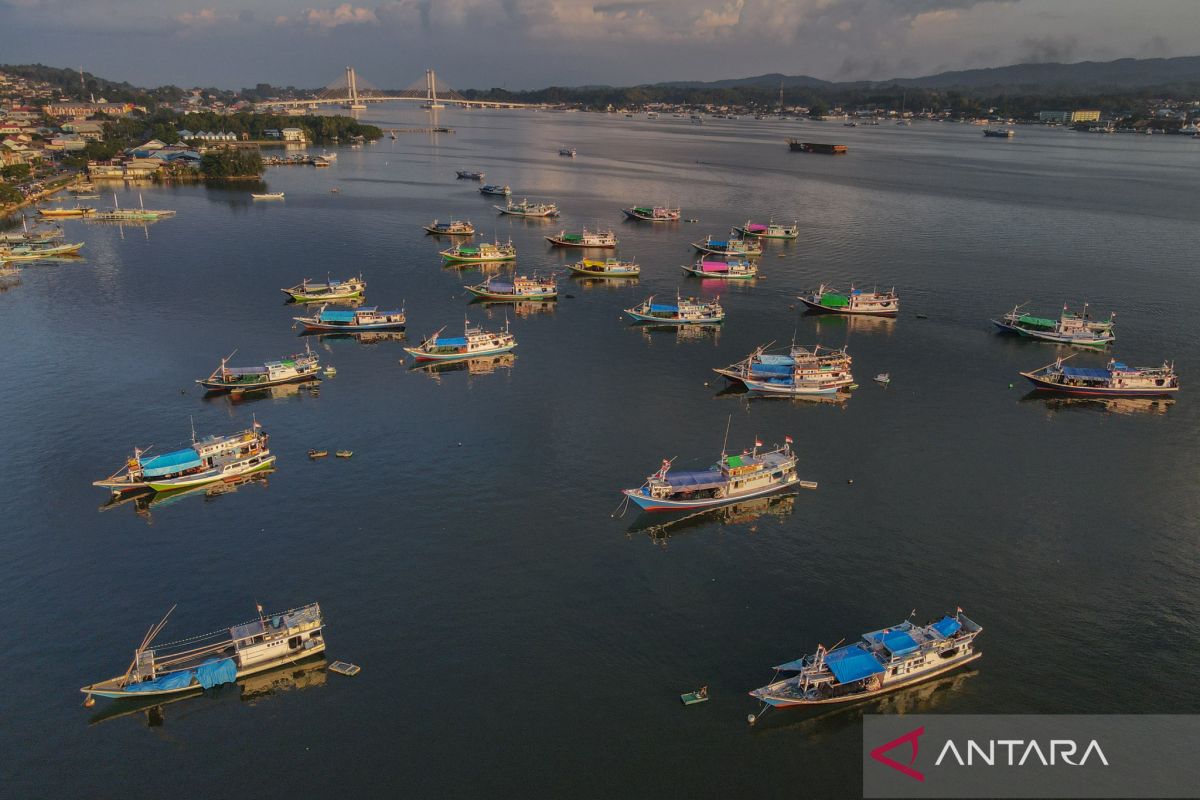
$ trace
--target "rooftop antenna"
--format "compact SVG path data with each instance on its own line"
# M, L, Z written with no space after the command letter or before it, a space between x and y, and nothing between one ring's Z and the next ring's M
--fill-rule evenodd
M731 424L732 414L730 414L727 419L727 426L723 443L722 450L722 459L725 459L727 455L727 446L728 436Z

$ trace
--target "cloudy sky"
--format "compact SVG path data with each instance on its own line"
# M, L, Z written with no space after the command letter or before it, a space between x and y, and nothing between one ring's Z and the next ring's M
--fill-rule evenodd
M1002 65L1024 61L1070 61L1200 54L1200 0L382 0L322 4L320 0L0 0L0 63L40 62L58 66L83 66L93 74L143 85L167 83L235 88L260 82L307 87L329 84L351 63L371 85L399 89L419 80L430 65L448 85L461 88L534 88L550 85L629 84L688 79L706 80L778 72L841 80L916 76L944 70Z

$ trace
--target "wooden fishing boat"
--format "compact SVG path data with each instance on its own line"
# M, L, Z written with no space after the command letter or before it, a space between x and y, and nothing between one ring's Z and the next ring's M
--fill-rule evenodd
M511 189L508 185L486 184L480 187L479 192L484 195L491 196L507 196L511 194Z
M484 242L474 245L459 244L449 249L439 252L446 264L470 263L482 263L514 260L517 255L516 249L511 240L503 244L498 241L492 243Z
M84 182L68 188L68 192L78 195L79 194L91 194L95 192L97 187L94 183L88 182Z
M815 311L850 315L854 314L884 316L895 316L899 309L899 299L894 289L884 292L875 291L867 292L857 289L852 285L848 293L841 293L821 283L817 290L798 296L800 300Z
M845 348L835 349L820 346L806 347L793 345L787 354L774 354L766 352L765 348L758 348L749 357L727 367L713 370L733 382L742 384L752 391L763 394L795 396L830 396L849 391L855 385L851 369L852 360Z
M511 199L505 206L493 206L504 215L535 218L546 218L557 217L561 214L555 203L548 203L532 202L524 199L519 203L512 203Z
M65 233L60 225L56 224L49 229L35 227L32 231L28 224L28 217L21 216L22 230L18 232L6 232L0 233L0 245L43 244L64 239Z
M590 231L585 227L581 233L568 233L564 230L557 235L551 235L543 237L553 245L559 247L588 248L614 248L619 243L613 230L605 231Z
M315 283L306 278L298 285L281 290L297 303L343 300L362 297L366 288L365 280L361 276L342 281L327 277L326 283Z
M724 322L725 313L719 302L719 297L711 301L692 297L684 298L677 294L676 302L672 304L654 303L654 296L650 297L637 306L625 310L625 313L638 322L647 322L666 325L713 324Z
M50 218L71 217L79 217L95 213L96 207L78 206L72 207L67 207L63 206L38 208L38 212L41 216Z
M565 265L569 270L578 275L602 278L637 278L640 274L640 266L633 262L610 258L601 260L585 258L579 262Z
M874 377L874 381L884 386L890 385L890 374L885 372L886 373L879 373Z
M466 170L456 170L456 177L459 179L482 181L485 176L485 172Z
M789 138L787 140L790 150L811 153L835 155L842 155L848 153L848 146L841 144L836 144L805 142L798 140Z
M341 333L353 333L390 330L398 331L404 330L406 322L404 309L381 311L376 307L367 307L349 310L333 310L323 305L313 317L294 317L295 321L301 324L306 331Z
M274 192L272 193L251 193L250 197L254 200L282 200L285 196L285 192Z
M671 222L680 221L682 211L678 208L672 208L660 206L634 206L621 210L628 218L641 221L656 222Z
M48 242L9 246L0 246L0 260L23 261L29 261L57 257L76 255L80 249L84 246L84 242L55 245Z
M682 265L681 268L686 272L699 277L729 280L745 280L757 278L758 268L754 262L744 260L726 261L710 260L702 258L692 265Z
M90 701L92 695L120 700L170 696L201 691L325 652L323 621L319 604L313 604L264 616L260 605L256 619L214 633L154 646L154 640L164 627L171 612L149 631L134 653L132 662L122 675L80 688Z
M255 421L251 429L224 436L213 435L198 440L193 430L190 447L155 456L148 456L149 448L134 448L133 454L118 471L104 479L92 482L94 486L108 489L117 495L151 489L151 480L181 476L189 472L202 471L218 464L228 463L263 451L266 447L267 435L261 431L261 426Z
M255 472L271 469L277 458L267 450L262 449L224 463L217 463L209 468L196 471L190 471L176 477L147 480L149 487L155 491L162 492L200 486L220 481L230 481Z
M708 694L708 686L706 685L694 691L684 693L680 695L681 702L686 706L705 702L709 699Z
M985 128L982 135L986 138L999 138L1010 139L1015 136L1015 130L1008 128L997 129Z
M671 471L671 460L664 460L659 471L648 477L642 487L623 490L623 494L645 511L667 511L715 507L773 493L797 484L796 462L789 435L783 446L761 453L762 442L756 439L754 448L739 455L729 455L723 452L718 462L704 471Z
M1022 336L1062 344L1077 346L1102 348L1115 341L1114 327L1115 323L1115 313L1110 314L1108 320L1094 319L1088 314L1088 304L1084 303L1082 314L1071 314L1065 304L1059 319L1041 318L1021 312L1021 306L1016 306L1001 318L991 321L1002 330Z
M346 459L353 457L353 451L344 449L342 450L337 450L335 453L336 457Z
M172 210L162 209L146 209L140 193L139 194L139 206L135 208L120 208L118 198L114 192L113 197L114 204L113 208L97 212L89 217L93 220L104 221L155 221L165 218L175 216L176 212Z
M535 277L518 276L509 281L498 281L490 278L479 284L463 287L476 296L490 300L546 300L558 298L557 280L553 277L543 279Z
M328 456L328 449L310 449L307 454L309 458L314 460L326 457Z
M754 237L766 239L782 239L793 240L798 238L798 221L794 221L790 226L774 223L773 220L766 224L752 222L748 220L743 226L734 226L734 231L744 237Z
M502 332L488 332L478 327L473 327L466 321L464 325L464 333L462 337L442 337L443 328L421 342L420 346L404 349L419 362L428 361L455 361L509 352L517 346L514 336L510 333L507 321Z
M577 152L575 148L567 147L563 147L558 150L559 155L573 158L577 156Z
M709 235L701 242L695 242L691 245L701 253L720 256L736 258L756 257L762 255L763 249L762 242L754 238L733 238L726 240L718 240Z
M1179 389L1179 382L1172 363L1164 362L1161 367L1132 367L1114 359L1110 360L1105 368L1074 368L1062 364L1070 355L1034 371L1019 373L1040 390L1074 396L1101 397L1153 397L1174 395Z
M883 629L863 634L860 642L830 649L819 646L814 654L775 666L776 676L782 672L794 672L794 676L771 683L748 693L768 706L777 708L853 702L917 684L962 667L978 659L982 654L974 649L974 640L982 631L981 626L966 617L960 608L925 625L914 625L910 619ZM757 719L751 714L750 723Z
M475 229L471 221L452 220L448 222L441 222L436 219L429 225L423 226L428 233L437 235L456 236L469 236L475 234Z
M206 378L195 381L210 392L247 392L285 384L319 380L319 356L306 344L305 352L281 359L267 362L260 366L235 368L227 366L228 361L234 354L222 359L219 366Z

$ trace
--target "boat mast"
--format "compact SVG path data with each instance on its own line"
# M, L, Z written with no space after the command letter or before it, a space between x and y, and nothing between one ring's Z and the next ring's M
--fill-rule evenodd
M725 459L727 455L727 444L729 432L731 424L732 414L730 414L727 419L727 426L723 443L722 448L721 458Z

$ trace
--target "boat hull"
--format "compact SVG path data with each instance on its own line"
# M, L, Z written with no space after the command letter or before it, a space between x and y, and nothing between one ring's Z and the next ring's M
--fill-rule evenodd
M784 396L828 396L837 394L849 387L850 382L842 382L828 386L804 387L798 388L745 378L739 378L740 382L753 392Z
M178 695L203 691L203 687L198 684L172 689L156 691L131 692L118 688L109 689L102 688L105 684L116 683L117 678L80 688L82 693L118 700L130 700ZM311 648L306 649L299 653L264 662L254 664L238 671L235 680L307 659L325 652L325 642L321 640Z
M526 294L500 293L490 292L473 287L464 287L470 292L478 297L490 300L503 301L536 300L546 300L557 299L558 294L557 290L538 293Z
M1179 391L1179 386L1149 387L1143 388L1115 387L1111 388L1101 387L1067 386L1045 379L1033 373L1019 373L1032 383L1037 390L1063 395L1086 397L1123 397L1128 398L1172 396Z
M639 489L622 490L624 495L640 507L643 511L652 512L713 508L736 503L749 499L769 495L800 484L798 477L793 479L752 492L719 498L707 498L685 501L655 498L642 494Z
M798 240L798 233L776 234L752 231L742 227L735 227L734 230L744 237L751 237L761 239Z
M417 362L443 362L464 360L509 352L516 347L516 343L500 347L466 353L437 354L424 351L419 348L404 348L406 352L413 356Z
M504 207L494 206L501 214L529 218L544 218L559 217L559 211L533 212L534 213L514 210Z
M515 260L517 254L503 254L484 257L466 257L441 253L443 260L448 264L475 263L493 263L505 261Z
M469 236L474 235L475 232L473 228L469 230L459 230L455 231L439 229L429 226L424 226L424 229L430 234L446 236Z
M319 367L315 367L311 370L288 377L251 384L229 384L205 379L195 381L209 392L231 392L235 393L256 391L282 385L320 380Z
M616 242L598 244L594 243L586 243L566 240L555 237L546 236L544 238L554 246L559 247L585 249L612 249L616 247Z
M898 313L898 306L891 309L852 309L848 307L842 308L833 308L822 305L818 302L800 295L798 299L811 309L818 312L825 313L847 315L878 316L895 317Z
M631 309L625 309L625 313L637 322L647 322L665 325L715 324L723 322L725 318L724 314L717 316L698 318L680 319L682 318L665 318L641 313Z
M211 470L194 475L160 481L151 481L147 483L150 488L159 492L168 491L199 486L245 475L271 468L276 460L274 455L269 455L255 465L231 470Z
M407 323L377 323L357 325L339 325L308 321L298 318L294 318L301 324L305 331L332 333L346 333L350 334L374 331L404 331Z
M599 278L635 278L640 276L640 269L632 270L624 270L594 271L580 268L574 265L568 264L567 267L571 272L577 275Z
M629 218L635 220L656 223L679 222L679 216L668 217L670 218L648 216L635 213L629 209L622 209L623 213Z
M873 691L866 691L828 698L808 699L785 697L773 697L768 694L755 694L763 689L751 691L749 695L775 708L791 708L802 706L846 704L868 699L901 689L913 686L963 667L981 657L983 653L973 652L971 654L959 657L938 668L924 672L907 679L890 682Z

